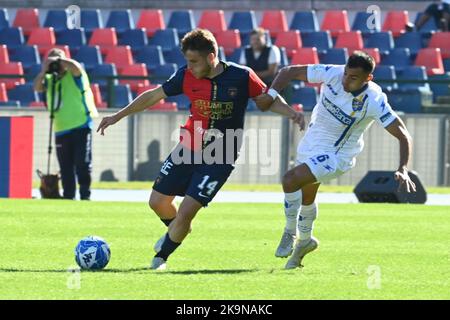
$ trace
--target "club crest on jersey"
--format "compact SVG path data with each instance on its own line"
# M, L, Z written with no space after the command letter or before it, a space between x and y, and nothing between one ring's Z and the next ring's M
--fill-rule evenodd
M352 107L353 111L361 111L368 97L366 93L363 97L357 97L352 100Z
M228 89L228 94L231 98L235 98L237 96L238 90L237 88L233 87L229 88Z

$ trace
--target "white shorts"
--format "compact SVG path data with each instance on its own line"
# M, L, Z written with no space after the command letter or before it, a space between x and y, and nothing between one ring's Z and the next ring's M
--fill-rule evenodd
M299 165L305 163L309 168L316 179L319 183L327 182L340 176L351 169L354 165L354 159L347 161L339 158L333 153L315 153L303 154L297 153L296 165Z

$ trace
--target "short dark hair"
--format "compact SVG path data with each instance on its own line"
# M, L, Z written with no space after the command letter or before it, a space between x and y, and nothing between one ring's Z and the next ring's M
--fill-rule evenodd
M203 54L206 55L210 53L213 53L217 55L218 51L218 47L217 42L213 34L209 30L197 28L191 31L184 36L181 41L181 49L184 54L189 50L194 51L198 51Z
M374 71L376 63L375 62L373 57L366 53L362 51L354 51L352 55L348 58L347 64L348 68L361 68L366 72L370 74Z

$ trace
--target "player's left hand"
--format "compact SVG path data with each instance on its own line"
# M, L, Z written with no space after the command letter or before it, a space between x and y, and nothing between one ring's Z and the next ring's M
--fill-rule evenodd
M299 125L300 132L301 130L302 132L305 128L305 120L304 113L302 112L296 112L295 115L290 119L295 123Z
M416 192L416 186L414 182L411 179L408 174L408 170L406 168L404 169L400 169L395 172L394 175L395 180L399 181L399 184L398 191L400 191L405 188L408 193L412 192Z

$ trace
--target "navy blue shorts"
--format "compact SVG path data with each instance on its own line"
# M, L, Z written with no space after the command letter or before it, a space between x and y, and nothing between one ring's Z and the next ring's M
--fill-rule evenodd
M204 164L185 163L177 164L172 159L172 154L170 154L164 163L153 185L153 189L165 195L172 195L183 196L188 195L198 201L205 207L207 206L227 180L234 168L234 164Z

